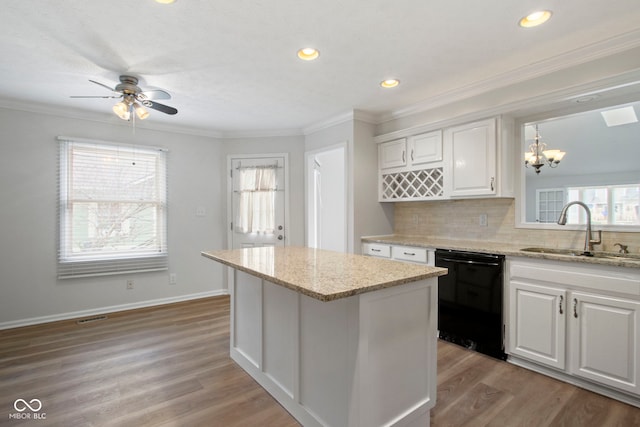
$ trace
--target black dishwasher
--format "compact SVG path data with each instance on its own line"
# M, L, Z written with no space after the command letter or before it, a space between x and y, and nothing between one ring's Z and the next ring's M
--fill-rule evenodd
M435 258L435 266L448 268L448 274L438 278L439 292L438 328L440 338L463 346L499 359L506 360L503 342L503 278L504 256L500 255L438 249Z

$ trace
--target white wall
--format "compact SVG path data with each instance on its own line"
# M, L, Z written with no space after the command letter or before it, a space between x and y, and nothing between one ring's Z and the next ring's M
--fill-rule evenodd
M354 253L361 253L361 237L373 235L389 234L393 233L394 219L394 208L393 203L378 203L378 153L377 145L374 141L374 128L372 124L356 120L354 124L354 144L352 162L354 190L354 234L355 238L354 245Z
M218 264L202 257L200 251L208 249L219 249L225 246L223 194L227 191L222 178L225 162L222 146L216 139L136 128L134 135L131 126L114 117L114 122L103 122L66 118L46 114L0 109L0 125L2 153L0 163L0 328L67 317L71 315L90 314L116 308L125 308L224 292L222 269ZM60 280L56 276L57 140L58 135L164 147L168 149L169 212L168 216L170 271ZM177 285L169 285L168 272L177 274ZM206 214L203 218L195 215L196 207L205 207ZM134 279L134 290L126 290L126 279Z

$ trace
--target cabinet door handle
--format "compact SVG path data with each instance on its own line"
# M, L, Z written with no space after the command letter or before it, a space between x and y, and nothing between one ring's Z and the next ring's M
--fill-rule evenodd
M573 302L574 302L573 306L574 316L576 318L578 318L578 314L577 309L578 302L577 298L574 298Z
M559 303L559 314L563 314L563 296L560 296Z
M414 158L414 151L412 148L411 153L411 159L413 162Z
M381 252L381 250L379 249L371 248L370 250L373 252Z
M406 153L403 149L402 156L402 161L403 163L406 162Z
M414 256L417 254L408 252L403 252L404 255L410 256Z
M495 177L491 177L491 180L490 185L491 191L494 191L494 187Z

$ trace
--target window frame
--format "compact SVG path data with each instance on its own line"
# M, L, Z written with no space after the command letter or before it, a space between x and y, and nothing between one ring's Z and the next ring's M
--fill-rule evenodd
M135 145L76 138L58 137L59 145L58 188L58 216L57 220L58 232L57 246L58 250L58 278L60 279L168 270L168 247L167 243L168 229L168 181L167 149L142 145ZM73 218L73 204L87 203L87 200L72 200L69 196L71 190L72 180L71 156L74 145L80 146L93 146L97 149L111 151L117 156L153 155L156 161L155 178L156 200L135 201L156 207L153 211L156 221L156 229L154 235L155 249L146 251L114 250L107 253L89 253L73 254L69 232ZM121 197L110 201L114 203L132 203L132 199L127 200ZM96 203L109 203L106 199L96 199Z

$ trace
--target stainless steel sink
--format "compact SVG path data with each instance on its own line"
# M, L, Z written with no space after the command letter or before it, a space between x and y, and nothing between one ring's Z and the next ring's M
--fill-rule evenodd
M534 247L520 249L525 252L551 254L573 256L578 256L610 259L629 260L640 261L640 254L634 254L614 252L594 251L595 252L586 253L580 250L572 249L559 249Z
M582 251L577 250L573 249L555 249L549 248L532 247L528 248L524 248L520 250L527 252L542 253L553 254L573 256L584 256Z

